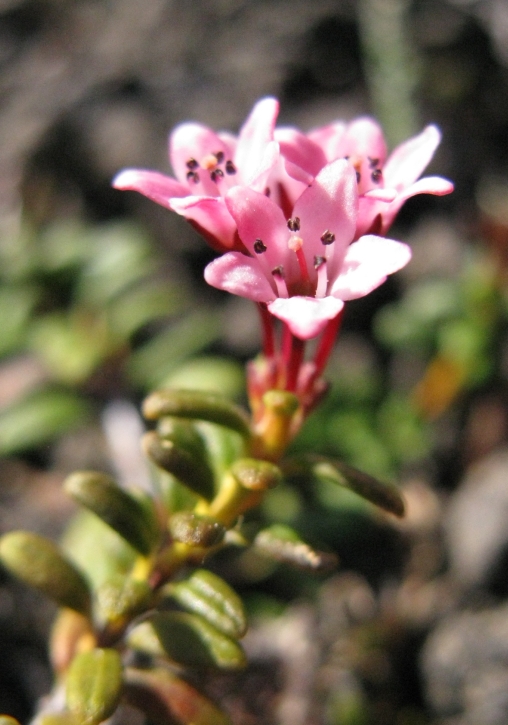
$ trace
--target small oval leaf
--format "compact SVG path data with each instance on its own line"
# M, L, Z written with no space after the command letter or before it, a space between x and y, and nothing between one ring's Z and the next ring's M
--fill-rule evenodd
M0 540L0 561L16 576L54 600L57 604L73 609L85 615L89 614L90 608L90 593L88 584L82 574L64 556L56 545L44 537L30 532L14 531L3 536Z
M332 570L338 565L338 557L333 553L317 551L304 542L293 529L285 525L276 524L259 532L254 540L253 545L260 553L264 554L277 561L290 564L304 570L312 572L324 572Z
M249 420L244 410L221 395L201 391L164 389L153 393L143 403L143 413L147 419L153 420L166 416L174 416L207 421L221 425L236 431L246 437L250 437L250 429Z
M63 484L67 493L94 513L125 539L130 544L143 555L148 555L156 544L158 537L158 530L154 512L133 496L118 486L112 478L104 473L89 471L77 471L70 475Z
M78 654L74 659L70 666L67 679L66 694L66 703L69 710L79 718L81 725L96 725L111 716L118 705L122 690L123 678L122 665L119 653L114 649L96 649Z
M214 480L212 471L204 459L196 456L185 449L178 446L174 441L167 438L162 438L154 431L150 431L143 436L142 445L145 452L159 467L174 475L177 479L191 490L206 499L211 499L214 494Z
M182 665L200 668L216 668L226 670L238 669L246 665L246 659L243 650L237 642L220 632L201 617L192 614L177 612L161 612L153 615L148 621L138 626L144 630L143 634L145 642L152 646L149 633L146 625L150 625L165 653L170 659ZM135 636L134 629L128 641L135 646Z
M188 579L169 585L167 589L174 600L187 611L201 616L210 624L225 635L234 638L242 637L245 633L247 626L247 620L242 601L236 592L222 579L210 571L203 569L199 569L192 573Z

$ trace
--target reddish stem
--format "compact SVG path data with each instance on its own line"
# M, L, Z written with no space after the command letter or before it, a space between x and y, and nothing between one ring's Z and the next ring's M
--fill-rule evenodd
M273 358L275 353L275 342L273 322L273 317L269 312L265 303L259 303L258 308L260 313L262 325L262 343L264 356L268 358Z
M315 378L319 377L323 371L327 363L339 331L344 314L344 309L343 307L336 317L329 321L322 335L314 357L315 371Z
M286 382L285 389L291 392L295 392L297 387L298 377L304 356L305 348L305 342L291 334L290 342L291 344L290 353L288 358L286 358Z

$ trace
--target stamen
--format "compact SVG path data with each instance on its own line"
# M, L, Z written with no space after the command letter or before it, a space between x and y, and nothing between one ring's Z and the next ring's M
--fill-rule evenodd
M256 239L254 244L253 246L256 254L260 254L266 251L268 247L264 244L262 240L258 238L259 239Z
M357 183L360 183L361 179L361 175L359 171L356 171L356 177Z
M320 238L321 242L325 245L329 245L333 243L335 240L335 235L327 229L321 236Z
M295 232L299 231L300 229L300 219L299 217L296 217L288 219L287 224L288 227L290 231Z
M191 157L186 163L187 168L191 170L195 170L199 165L196 159L195 159Z
M264 195L268 197L270 197L271 193L271 191L269 187L266 187L264 191Z
M382 170L379 168L377 168L373 170L371 174L371 178L374 183L378 183L381 181L382 177Z
M194 171L188 171L186 175L187 180L196 184L200 181L198 173Z
M322 298L326 296L327 289L328 283L327 271L326 258L322 256L314 256L314 266L317 271L317 283L315 295L318 298Z
M224 160L224 153L223 151L219 151L215 153L214 154L214 155L218 164L221 164Z
M224 177L224 173L221 169L217 168L210 172L210 174L211 180L215 183L217 183L220 179Z
M232 160L227 160L225 165L225 169L227 174L232 175L237 173L237 169Z
M272 274L276 285L278 297L284 298L288 298L289 296L286 284L284 278L284 271L282 265L281 265L272 269Z
M302 281L310 282L310 278L306 260L305 255L303 251L303 239L299 236L292 234L288 242L288 246L290 250L295 252L300 269Z
M216 155L212 153L204 157L201 161L201 167L206 170L210 171L216 167L218 162Z
M372 158L368 156L367 158L369 163L369 167L372 169L373 169L378 166L380 159L378 158Z

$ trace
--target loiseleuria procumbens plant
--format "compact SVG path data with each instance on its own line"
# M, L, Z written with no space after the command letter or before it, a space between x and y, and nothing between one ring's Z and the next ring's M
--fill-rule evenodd
M220 255L204 269L208 284L257 303L260 314L263 352L247 366L249 412L214 393L166 389L151 394L144 403L144 416L155 425L143 438L143 449L153 465L153 493L125 489L105 473L82 471L72 474L64 484L67 492L94 515L86 520L76 544L65 549L37 535L16 530L0 540L0 559L14 574L53 598L60 607L51 638L51 657L57 675L54 689L34 719L41 725L96 725L114 714L122 702L128 702L160 725L219 725L231 722L226 713L186 679L189 673L211 669L230 670L245 666L245 655L239 642L247 626L241 600L225 581L204 567L214 553L226 546L254 547L278 560L316 571L335 565L335 557L313 550L286 526L275 526L253 533L242 528L242 515L261 501L266 492L286 478L326 479L351 490L399 517L405 509L398 490L342 463L312 454L291 459L284 453L305 419L327 391L323 373L339 330L346 301L367 295L410 261L410 247L385 236L404 200L418 193L447 194L454 186L441 177L419 178L441 139L438 129L432 125L388 155L382 132L375 120L363 117L350 123L336 122L305 134L294 128L276 128L278 102L268 97L257 103L236 137L196 123L183 123L170 135L169 152L175 178L148 170L126 169L112 181L117 189L134 190L184 216ZM314 339L311 356L306 356L306 343Z

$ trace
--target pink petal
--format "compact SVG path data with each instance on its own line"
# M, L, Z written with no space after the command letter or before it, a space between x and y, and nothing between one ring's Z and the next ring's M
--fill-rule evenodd
M287 161L304 170L313 177L317 175L322 168L326 165L327 160L324 152L318 144L296 129L287 127L289 128L279 128L275 130L275 139L279 143L281 152L283 156Z
M386 145L382 130L378 123L369 117L361 117L348 124L345 134L343 135L339 149L341 156L345 156L377 159L379 167L383 165L387 154Z
M147 170L135 169L125 169L117 174L111 183L113 187L120 190L132 190L137 191L159 204L171 209L170 202L171 198L187 196L189 192L187 187L174 179L160 173Z
M402 200L403 201L417 194L426 193L440 196L453 192L454 188L454 184L450 181L442 177L434 176L430 177L424 177L420 179L406 188L397 196L396 201Z
M338 121L331 124L311 130L307 135L309 139L318 145L323 151L327 162L333 161L340 157L340 151L342 139L346 130L346 122Z
M423 132L399 145L389 157L384 167L383 173L386 186L391 186L401 189L414 182L422 173L432 158L441 138L441 133L435 125L428 125Z
M300 230L299 235L304 241L303 249L311 275L311 279L315 278L314 256L327 256L329 274L333 277L341 264L346 247L353 239L355 234L358 198L356 176L353 168L345 159L339 159L324 167L316 177L313 183L301 195L294 206L293 217L300 217ZM326 231L335 235L335 242L325 246L320 239Z
M228 147L214 131L201 124L187 122L176 127L170 136L169 147L170 160L176 177L183 183L187 183L187 174L189 170L187 163L190 159L194 159L200 164L203 159L211 154L222 152L227 156L228 152ZM212 196L217 195L217 186L210 178L209 173L202 169L196 169L200 179L200 185L196 184L198 193Z
M366 198L371 200L387 202L392 202L397 198L398 194L397 190L392 188L380 188L376 189L372 189L363 194L363 198Z
M265 273L269 277L273 268L283 264L286 277L293 275L292 266L297 270L297 263L287 245L290 233L287 227L287 222L281 209L268 197L247 187L237 187L230 190L226 197L226 204L232 217L236 223L241 240L252 255L257 258ZM267 250L257 255L255 245L257 240L261 240Z
M217 197L188 196L182 199L173 198L169 206L174 211L183 216L201 231L215 249L222 252L237 247L236 234L236 225L227 209L223 198Z
M257 260L237 252L230 252L210 262L205 269L204 276L207 283L215 287L236 295L248 298L256 302L269 302L274 299L276 295L268 280L261 270Z
M270 313L287 323L292 333L302 339L310 339L320 334L330 320L336 317L343 307L343 302L335 297L316 298L312 297L293 296L289 298L278 298L267 306Z
M334 281L330 293L341 300L349 300L364 296L376 288L386 280L387 275L394 273L406 265L411 258L411 250L409 246L397 241L367 234L349 246L340 273Z
M276 142L272 141L265 146L262 156L255 174L249 184L249 187L257 191L264 193L268 183L268 179L279 161L280 155L279 146Z
M266 145L273 140L274 129L279 109L279 103L275 98L267 97L256 103L251 113L242 127L239 134L237 147L234 162L241 171L243 183L249 184L257 176L260 161L263 157Z

